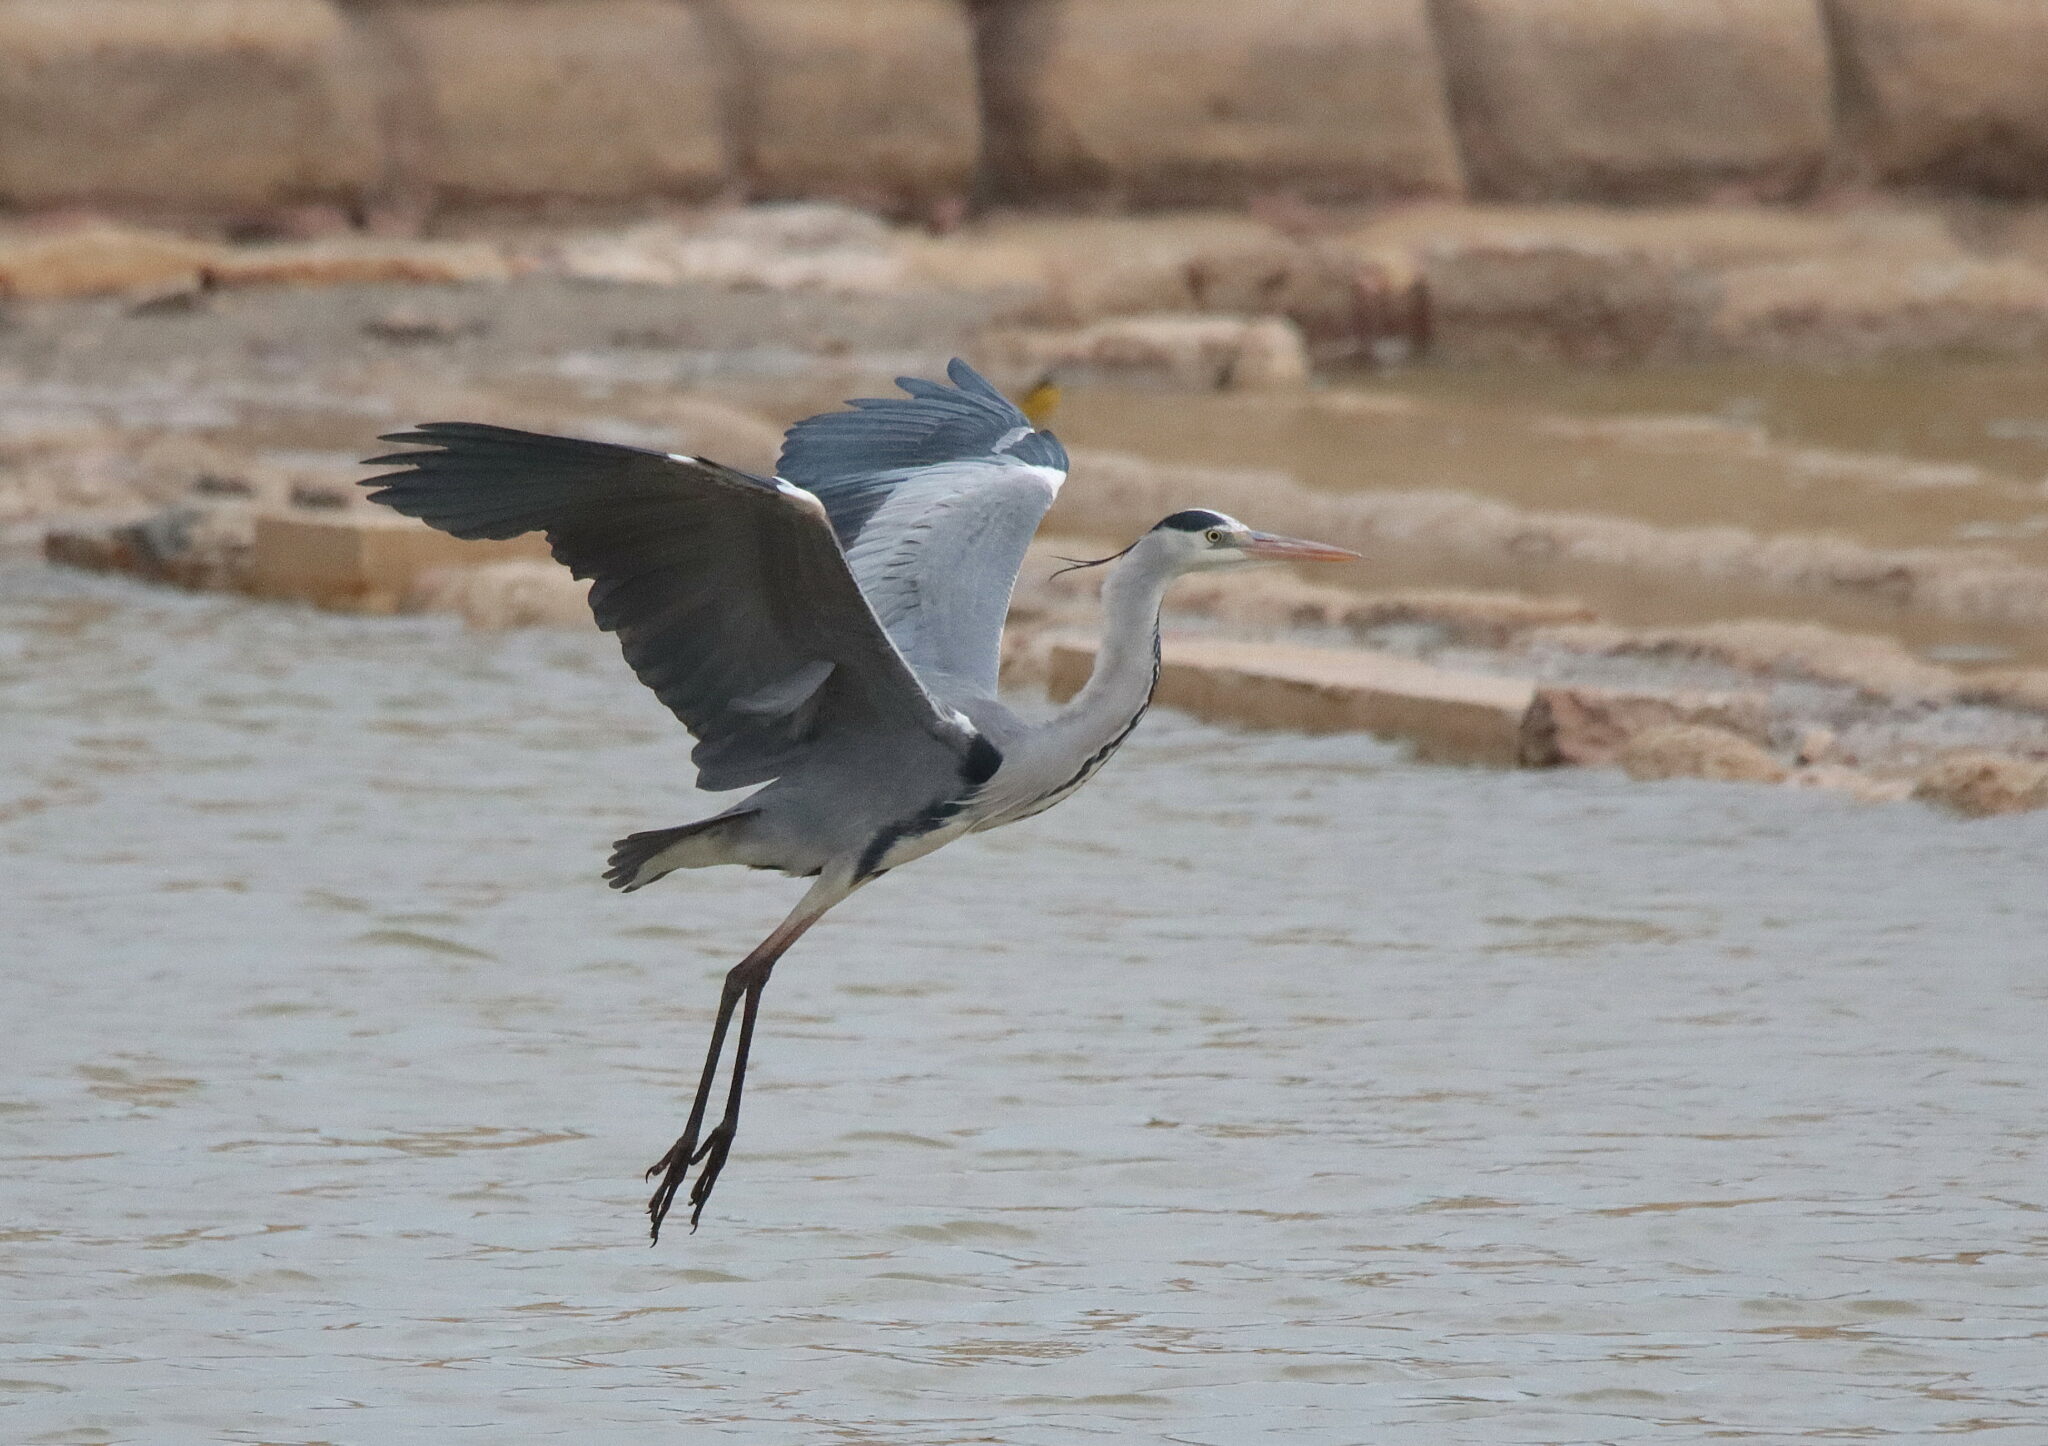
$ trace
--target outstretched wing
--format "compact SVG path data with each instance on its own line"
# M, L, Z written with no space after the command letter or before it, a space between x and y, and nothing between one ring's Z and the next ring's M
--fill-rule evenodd
M589 601L600 627L617 634L629 666L699 740L693 755L702 789L723 790L765 782L786 772L820 741L839 733L899 731L926 735L963 754L974 739L963 718L933 700L892 644L853 580L819 500L798 488L688 457L468 423L434 423L382 439L423 448L370 460L405 469L369 480L372 499L461 538L505 538L540 530L557 559L593 583Z
M1051 433L1036 430L1019 409L958 358L947 368L952 386L910 377L897 380L908 398L853 400L852 410L813 416L789 429L779 464L780 476L816 494L824 504L861 590L902 654L931 689L945 696L994 696L1004 618L1027 545L1066 477L1067 452Z

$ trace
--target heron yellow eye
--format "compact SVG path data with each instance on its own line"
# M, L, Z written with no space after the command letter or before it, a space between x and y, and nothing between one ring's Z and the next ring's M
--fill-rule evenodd
M1212 544L1219 544L1224 541L1226 533L1221 529L1211 528L1205 534L1206 540Z

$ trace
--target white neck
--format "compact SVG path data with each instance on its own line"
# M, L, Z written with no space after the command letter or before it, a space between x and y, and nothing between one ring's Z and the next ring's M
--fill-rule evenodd
M1104 625L1100 647L1087 684L1059 713L1055 724L1072 738L1092 741L1098 746L1116 737L1148 703L1156 680L1160 611L1163 597L1176 572L1142 547L1112 566L1103 590Z

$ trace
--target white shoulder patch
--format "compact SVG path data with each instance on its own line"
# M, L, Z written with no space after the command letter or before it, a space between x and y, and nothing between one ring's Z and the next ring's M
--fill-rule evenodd
M827 516L827 510L821 500L813 493L778 477L772 480L778 492L798 503L807 507L821 516Z
M1067 473L1061 470L1040 465L1019 463L1019 470L1036 477L1044 482L1050 492L1056 497L1067 477Z

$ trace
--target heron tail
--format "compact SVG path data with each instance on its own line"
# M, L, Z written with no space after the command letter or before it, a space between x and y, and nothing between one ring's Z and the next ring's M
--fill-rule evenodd
M733 856L730 839L720 837L728 827L753 816L758 810L748 809L718 815L683 826L634 833L616 842L604 877L614 889L631 892L679 868L701 867L740 861Z

